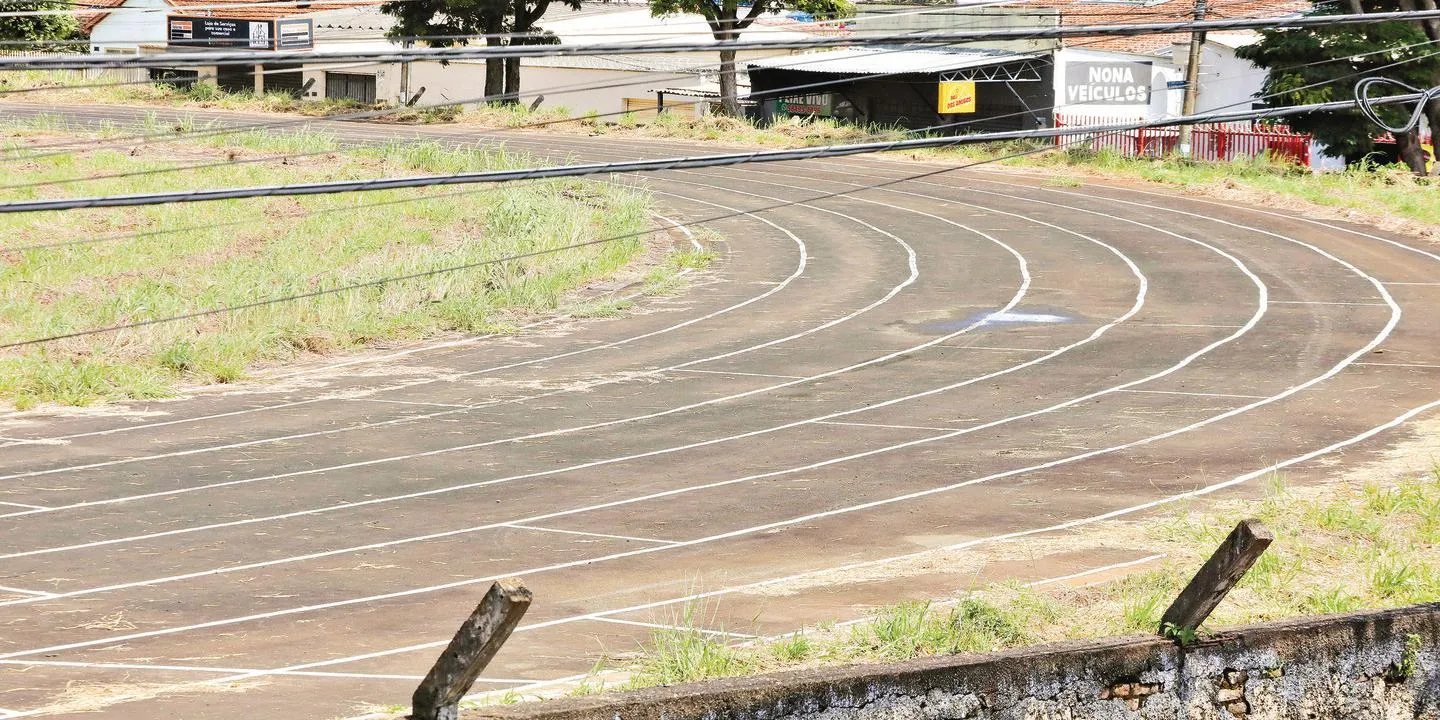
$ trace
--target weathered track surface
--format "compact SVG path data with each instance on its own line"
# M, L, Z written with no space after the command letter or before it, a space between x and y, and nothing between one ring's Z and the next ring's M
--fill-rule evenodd
M629 318L542 326L516 340L487 339L310 372L274 389L133 406L150 414L28 419L0 433L0 585L0 706L22 716L83 692L150 695L158 684L182 684L153 698L112 703L86 717L330 717L354 712L356 701L402 702L493 578L520 575L536 591L537 603L489 673L483 689L516 687L586 672L600 655L626 652L700 596L712 629L766 635L862 612L865 605L952 589L968 580L939 570L899 581L824 579L884 558L1060 529L1239 480L1294 457L1292 476L1329 473L1337 450L1352 464L1406 436L1396 419L1440 397L1440 255L1370 229L1127 189L1052 187L1014 176L960 170L719 221L718 261L681 297L647 301ZM939 169L918 163L863 158L646 176L665 215L682 222L810 198ZM358 144L410 137L453 143L496 142L541 156L599 160L705 152L679 143L316 122L311 125ZM993 572L1029 580L1138 558L1120 551L1059 554ZM145 112L120 108L59 108L83 123L137 124ZM799 579L792 593L776 599L774 585ZM244 693L196 692L250 682Z

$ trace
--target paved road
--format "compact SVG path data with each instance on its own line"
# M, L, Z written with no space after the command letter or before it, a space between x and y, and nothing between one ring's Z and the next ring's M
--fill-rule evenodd
M0 705L19 717L88 695L115 695L90 717L330 717L355 713L357 701L401 704L492 579L521 575L539 599L481 689L519 688L585 672L600 655L627 652L701 596L706 626L736 634L773 634L825 619L858 616L868 605L953 591L975 578L935 567L898 580L865 574L882 560L1030 534L1063 537L1065 528L1262 476L1279 463L1301 480L1368 458L1408 433L1397 419L1440 399L1440 254L1369 229L1133 189L1049 186L1038 179L869 157L647 176L664 215L680 222L806 200L713 223L720 262L696 276L684 297L648 300L625 319L544 324L519 338L441 344L288 377L276 389L134 405L135 415L6 419L0 470ZM697 150L679 143L314 123L355 143L414 136L455 143L495 141L542 156L598 159L671 156ZM1038 579L1136 559L1139 550L1054 553L982 575ZM136 122L135 110L60 108L87 121Z

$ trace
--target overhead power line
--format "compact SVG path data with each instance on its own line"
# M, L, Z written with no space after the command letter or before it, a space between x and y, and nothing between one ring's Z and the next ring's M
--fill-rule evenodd
M125 207L252 198L297 196L438 186L504 182L630 172L648 172L849 156L880 152L1002 141L1100 134L1192 124L1233 122L1357 108L1356 100L1230 112L1210 112L1159 120L983 133L958 136L833 145L784 150L773 150L618 162L596 163L435 175L185 191L12 202L0 204L0 214L105 207ZM1427 100L1434 90L1369 100L1370 105L1388 105Z
M1236 30L1289 29L1440 19L1440 10L1409 11L1258 19L1232 19L1159 23L1129 23L881 35L857 37L829 37L794 39L758 39L692 43L647 42L585 45L516 45L350 51L332 53L260 51L163 53L125 57L98 55L84 57L44 56L24 56L0 58L0 70L40 70L104 68L171 68L245 64L287 63L394 62L478 60L494 58L565 57L622 54L655 54L744 50L817 49L823 48L905 44L914 46L947 45L985 41L1107 36L1129 36Z

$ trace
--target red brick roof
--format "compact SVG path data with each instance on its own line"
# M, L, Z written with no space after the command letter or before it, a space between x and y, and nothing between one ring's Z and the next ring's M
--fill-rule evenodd
M1068 26L1180 21L1193 18L1194 4L1188 0L1163 0L1159 2L1098 2L1094 0L1031 0L1022 3L1025 9L1054 9L1059 11L1061 25ZM1267 18L1291 15L1301 12L1311 5L1307 0L1207 0L1207 19ZM1155 34L1129 37L1079 38L1065 41L1067 46L1122 52L1145 54L1153 53L1189 38L1187 34Z
M274 2L286 2L287 4L264 5L267 0L166 0L167 4L174 8L177 14L249 20L268 20L329 10L377 6L381 0L344 0L328 2L317 2L301 5L294 0L268 0ZM81 15L81 30L87 34L110 13L100 13ZM122 6L126 0L91 0L90 5L99 8L117 8Z

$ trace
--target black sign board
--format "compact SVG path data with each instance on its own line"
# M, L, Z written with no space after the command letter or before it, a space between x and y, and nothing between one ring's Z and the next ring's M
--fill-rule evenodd
M1151 100L1153 65L1148 62L1070 62L1065 67L1065 105L1148 105Z
M254 49L278 49L292 50L309 49L313 47L313 27L311 19L253 20L207 17L190 17L170 16L168 20L169 46L218 48L241 47Z

